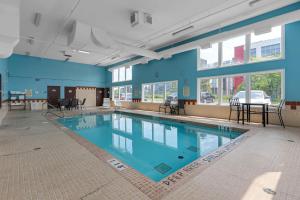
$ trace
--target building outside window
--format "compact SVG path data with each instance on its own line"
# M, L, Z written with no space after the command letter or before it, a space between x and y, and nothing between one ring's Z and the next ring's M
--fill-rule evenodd
M171 98L173 102L177 102L178 98L178 86L177 81L170 81L166 82L148 83L142 85L142 101L144 102L163 103L166 99L167 97Z
M261 47L261 56L264 57L272 57L272 56L276 57L280 56L280 44L278 43L279 44L275 44Z
M251 73L243 75L234 75L224 76L209 78L198 78L198 104L215 105L228 104L230 98L238 98L241 103L249 102L254 103L278 104L282 98L284 98L284 90L283 73L285 72L281 71L267 72L261 72Z
M128 66L124 67L120 67L112 69L112 82L119 82L128 81L132 80L132 66Z
M120 86L112 87L112 89L113 95L112 93L113 100L118 99L121 101L131 101L132 99L132 85L128 85L124 86Z

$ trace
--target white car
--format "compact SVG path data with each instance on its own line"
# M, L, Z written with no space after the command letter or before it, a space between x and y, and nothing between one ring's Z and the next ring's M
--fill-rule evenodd
M264 91L260 90L251 90L251 98L250 102L253 103L264 103L269 105L271 104L271 100L270 96L267 95ZM240 91L233 97L238 98L239 98L240 103L245 103L246 101L246 95L245 91Z

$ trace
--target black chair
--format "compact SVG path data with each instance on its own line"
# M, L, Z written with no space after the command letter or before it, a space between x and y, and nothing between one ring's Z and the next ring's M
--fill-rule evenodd
M171 112L171 101L172 99L171 98L167 98L164 103L159 106L159 113L161 109L163 109L166 115L166 113L168 108L169 108Z
M273 114L277 114L281 125L282 126L285 128L285 126L282 115L282 110L285 104L285 99L282 99L278 105L276 106L269 106L269 110L265 112L267 112L267 116L269 113Z
M82 110L84 107L86 100L86 98L82 99L84 100L79 104L80 109Z
M67 110L71 110L72 106L72 99L65 99L65 107Z
M183 100L178 100L178 104L176 105L172 105L171 103L171 108L174 108L174 114L178 114L179 115L180 114L180 110L183 110L183 114L186 115L185 108L185 101Z
M229 117L229 121L231 120L231 116L232 112L237 112L237 121L239 122L241 110L241 105L239 99L240 98L236 98L234 97L229 99L230 112Z
M79 104L78 101L79 103L78 99L72 99L71 102L71 109L78 109Z

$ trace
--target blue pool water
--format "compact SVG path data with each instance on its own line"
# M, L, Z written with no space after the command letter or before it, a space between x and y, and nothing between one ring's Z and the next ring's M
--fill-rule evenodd
M213 151L219 147L229 142L240 135L241 133L234 131L222 131L217 128L195 125L187 123L183 123L146 116L120 113L108 113L110 114L76 116L71 118L59 119L59 122L77 134L111 154L125 164L130 166L151 179L155 181L159 181L169 175L200 157L201 157Z

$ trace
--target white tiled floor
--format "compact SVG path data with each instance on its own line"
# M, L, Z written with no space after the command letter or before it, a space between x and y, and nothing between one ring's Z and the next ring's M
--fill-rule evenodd
M37 112L10 112L0 128L0 200L15 199L19 200L26 199L127 199L149 199L147 196L121 176L107 164L97 158L83 147L51 123L42 123L47 120ZM180 187L166 196L165 199L203 199L211 200L226 199L230 200L241 199L245 200L276 199L293 200L300 199L300 129L294 128L284 128L272 126L263 129L260 125L245 125L256 133L228 154ZM191 120L218 123L227 123L229 122L197 118L188 118ZM270 189L276 192L275 196L267 193L263 190Z

